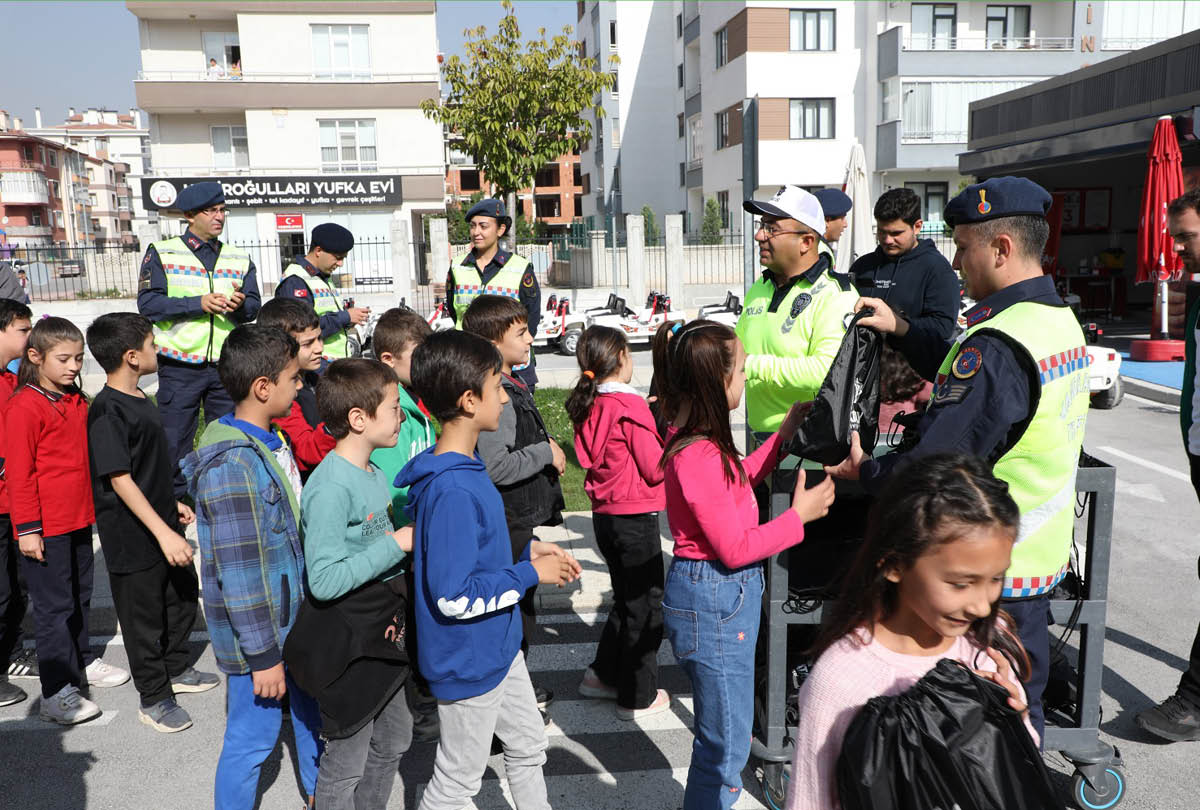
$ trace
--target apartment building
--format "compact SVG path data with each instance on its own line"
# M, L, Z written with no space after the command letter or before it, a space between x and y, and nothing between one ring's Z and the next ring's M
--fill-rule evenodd
M0 250L8 251L14 248L60 246L89 246L95 244L92 211L89 195L86 154L22 130L22 119L12 117L0 109Z
M71 107L64 122L44 127L41 108L35 108L35 125L29 132L71 147L107 164L105 168L95 170L106 182L97 184L111 187L97 194L97 201L109 215L99 217L104 234L99 237L106 244L133 247L136 243L136 234L141 229L158 221L157 212L147 210L141 201L140 182L149 167L149 130L144 126L142 111L131 108L127 114L100 108L89 108L80 112Z
M573 221L581 215L583 186L580 168L580 154L576 152L563 155L558 160L546 164L535 176L533 186L517 192L518 214L531 224L540 223L551 233L566 232ZM478 191L488 195L492 192L485 173L476 167L469 155L454 147L454 141L449 141L447 153L446 191L449 199L465 206Z
M202 179L222 182L230 210L223 239L244 244L279 243L277 259L259 258L260 274L268 286L278 279L282 262L305 248L314 225L333 220L351 229L359 240L388 240L393 218L402 217L419 234L419 214L444 210L445 166L441 126L425 117L417 106L422 99L439 97L439 74L434 2L290 3L218 2L203 3L127 2L125 7L138 18L142 68L134 85L138 106L149 114L151 174L142 178L140 193L147 210L169 209L181 188ZM164 232L175 233L183 226L177 217L160 220Z
M727 222L736 227L742 193L766 196L784 182L813 187L842 185L852 144L863 144L875 196L890 187L911 186L926 200L926 219L938 220L946 201L966 179L958 173L957 154L966 150L968 104L1106 59L1200 26L1200 1L1188 0L1148 4L1129 1L997 3L975 2L680 2L651 4L660 10L638 15L611 0L579 2L579 36L593 56L595 36L620 57L620 103L602 124L604 142L583 153L583 178L594 178L585 193L584 211L637 211L645 204L687 214L688 230L698 230L705 199L715 198ZM661 47L664 32L670 35L671 64L663 67L660 54L635 53L639 47ZM673 127L662 123L667 98L674 98ZM625 104L625 97L657 97L657 104ZM744 141L753 139L752 161L743 161ZM606 22L620 38L603 40ZM636 164L639 170L616 173L616 169ZM746 167L753 173L752 181L742 183ZM749 114L743 109L746 99L754 99ZM663 91L664 77L674 84Z

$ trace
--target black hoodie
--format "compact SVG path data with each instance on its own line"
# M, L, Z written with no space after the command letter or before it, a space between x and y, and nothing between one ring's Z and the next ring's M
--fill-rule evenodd
M931 240L920 239L912 250L895 257L885 255L880 248L856 260L850 269L850 275L856 288L863 296L880 298L909 322L909 332L902 338L892 337L889 342L906 357L914 368L926 368L930 359L923 356L922 347L946 345L955 334L961 294L959 277ZM940 356L934 365L940 365Z

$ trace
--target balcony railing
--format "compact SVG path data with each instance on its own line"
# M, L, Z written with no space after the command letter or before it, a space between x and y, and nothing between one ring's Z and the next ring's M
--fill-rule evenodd
M905 144L938 143L966 143L968 134L966 131L936 131L923 129L911 131L907 128L902 128L901 142Z
M1100 46L1100 50L1134 50L1147 47L1170 37L1167 35L1153 37L1105 37L1101 39Z
M911 34L904 39L904 51L960 50L965 51L996 51L1025 50L1054 51L1071 50L1073 43L1072 37L989 37L985 35L975 35L951 37L917 34Z
M52 227L44 225L42 226L8 226L3 228L9 237L25 237L48 236L52 235Z
M439 74L435 72L401 73L359 73L329 76L319 76L309 72L246 72L239 76L226 74L218 76L210 75L205 69L194 71L138 71L137 81L156 82L189 82L202 81L225 82L300 82L304 83L327 82L372 82L385 83L408 82L439 82Z

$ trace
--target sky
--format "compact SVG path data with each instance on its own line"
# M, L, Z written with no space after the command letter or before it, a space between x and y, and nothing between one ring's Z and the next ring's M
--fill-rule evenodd
M34 106L41 106L45 126L65 121L68 109L105 108L126 112L135 104L133 82L139 67L137 19L119 2L0 2L0 17L3 21L4 37L0 53L0 108L22 118L24 127L32 127ZM499 2L440 0L437 13L439 46L445 54L462 53L462 30L482 24L492 33L503 12ZM525 38L535 35L538 27L545 26L548 35L558 34L564 24L576 24L576 3L562 0L521 0L513 4Z

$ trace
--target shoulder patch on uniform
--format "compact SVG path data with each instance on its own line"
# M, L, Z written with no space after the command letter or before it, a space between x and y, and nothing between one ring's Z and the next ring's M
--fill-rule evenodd
M956 378L965 380L971 378L982 368L983 360L982 354L976 347L965 347L955 359L952 366L952 373Z
M930 407L934 407L960 403L972 389L973 384L956 382L952 379L947 379L933 389Z
M534 286L535 282L535 278L533 273L529 271L526 271L523 281L523 286L528 287Z
M992 315L992 311L990 307L980 307L969 313L966 319L966 323L968 327L976 325Z
M293 293L294 297L308 297L308 290L302 287L294 290Z

